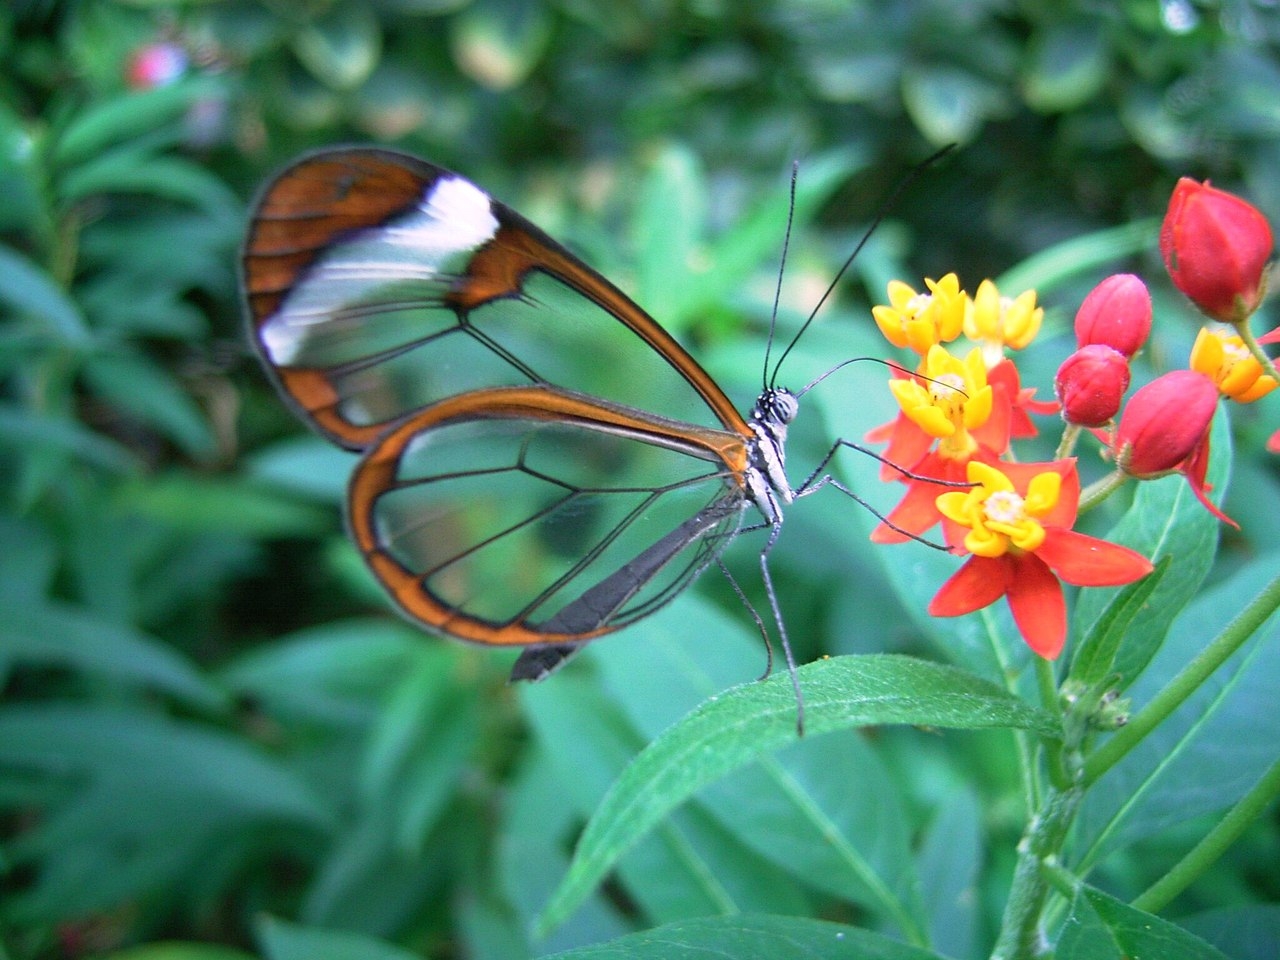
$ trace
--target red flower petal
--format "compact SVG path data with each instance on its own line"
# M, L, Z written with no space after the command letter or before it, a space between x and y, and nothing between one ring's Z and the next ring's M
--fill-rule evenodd
M1046 538L1035 554L1064 581L1079 586L1112 586L1130 583L1152 572L1152 563L1146 557L1128 548L1070 530L1053 528L1046 531Z
M925 481L914 481L909 483L906 494L886 517L887 522L882 522L873 530L870 539L873 543L882 544L902 543L910 539L909 534L921 535L935 525L942 518L936 507L936 499L942 493L947 492L948 488Z
M1009 554L999 558L971 556L960 569L947 580L930 602L927 612L932 616L946 617L964 615L989 605L1005 594L1012 571Z
M1024 554L1016 558L1013 572L1008 581L1007 599L1015 621L1026 642L1034 652L1046 659L1056 659L1066 642L1066 608L1060 584L1047 565L1034 554Z

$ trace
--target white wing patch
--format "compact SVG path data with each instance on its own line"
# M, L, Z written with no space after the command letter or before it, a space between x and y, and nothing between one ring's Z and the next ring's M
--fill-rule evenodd
M326 252L282 302L277 312L260 327L259 338L272 364L288 367L296 362L318 325L339 321L345 306L362 302L376 290L396 282L431 281L448 269L456 272L459 255L468 255L496 235L499 225L493 214L489 196L460 176L437 180L415 210L384 226L369 231Z

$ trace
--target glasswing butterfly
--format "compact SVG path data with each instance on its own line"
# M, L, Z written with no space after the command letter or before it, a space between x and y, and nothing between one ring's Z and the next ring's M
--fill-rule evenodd
M301 417L332 442L363 455L349 483L347 514L351 535L372 572L402 611L432 632L482 644L523 647L512 679L540 679L586 643L648 615L686 587L744 527L769 529L760 567L794 682L794 665L766 562L789 502L828 483L852 493L818 469L799 489L788 484L783 446L801 394L774 386L777 366L745 419L706 371L654 320L615 286L516 212L459 175L405 154L374 148L339 148L304 156L269 183L256 203L243 255L243 279L254 347L280 391Z

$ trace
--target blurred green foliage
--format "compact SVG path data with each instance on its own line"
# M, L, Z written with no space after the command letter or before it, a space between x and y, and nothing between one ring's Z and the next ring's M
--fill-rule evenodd
M845 177L793 239L781 323L793 330L906 170L947 142L960 146L901 193L820 323L787 363L797 385L841 357L882 354L867 311L889 280L957 270L969 288L1052 245L1158 215L1177 176L1210 177L1280 217L1280 17L1269 2L956 0L383 0L13 1L0 10L0 741L0 956L146 958L519 957L587 944L671 921L744 911L855 922L958 958L984 955L998 920L1022 816L1011 735L934 736L905 728L809 741L703 792L621 862L607 884L545 941L531 940L531 924L562 875L576 835L628 758L690 707L763 669L758 639L722 577L584 657L582 666L532 690L505 686L506 655L424 638L393 616L344 539L338 507L351 459L302 432L255 366L243 337L235 265L249 198L271 171L303 149L348 140L396 144L467 174L584 254L669 324L744 405L757 388L791 161L843 164ZM907 569L865 543L869 517L834 498L797 506L773 557L798 654L929 649L990 675L1025 667L1023 650L986 665L939 641L902 581L926 598L940 580L933 558ZM1167 785L1124 821L1103 802L1087 829L1104 887L1124 899L1145 888L1186 844L1186 822L1228 807L1274 742L1274 652L1254 654L1218 719L1262 745L1246 756L1203 750L1181 772L1204 792L1192 799ZM1260 958L1280 919L1250 906L1280 896L1275 823L1263 822L1177 907L1232 956ZM1258 451L1277 419L1275 398L1235 418L1240 453L1227 510L1242 519L1209 582L1275 563L1277 471ZM833 383L791 450L801 476L837 434L855 438L892 414L865 366ZM1042 272L1050 341L1062 344L1078 296L1110 268L1154 265L1149 235ZM1181 363L1193 331L1179 300L1157 289L1158 332L1146 360L1156 370ZM751 926L682 926L690 950ZM728 558L740 581L753 584L753 548ZM847 466L858 490L875 490L874 464ZM758 936L819 937L798 920ZM911 956L878 938L858 956ZM1048 358L1033 383L1046 395L1056 359Z

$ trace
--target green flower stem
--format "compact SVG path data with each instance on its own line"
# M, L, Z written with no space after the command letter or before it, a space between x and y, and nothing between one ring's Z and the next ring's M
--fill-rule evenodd
M1028 960L1048 956L1049 949L1041 928L1045 904L1053 889L1046 865L1056 863L1067 834L1073 822L1084 794L1082 788L1074 787L1064 791L1051 790L1041 808L1029 821L1018 847L1018 857L1010 893L996 945L990 960Z
M1276 576L1228 625L1225 629L1132 719L1087 759L1084 769L1084 783L1086 787L1094 783L1191 696L1224 661L1239 649L1280 606L1280 576Z
M1074 424L1066 424L1058 446L1053 459L1064 459L1072 455L1081 432L1081 427Z
M1221 821L1165 875L1131 903L1135 908L1151 913L1159 911L1196 879L1230 847L1280 793L1280 760L1277 760L1268 770L1253 788L1237 802Z
M1247 320L1235 325L1236 329L1244 344L1255 358L1262 364L1264 371L1279 380L1280 374L1273 360L1265 353L1250 329Z
M1105 500L1128 480L1128 476L1118 469L1087 486L1082 492L1079 500L1078 513L1083 514L1092 509Z
M1052 663L1044 658L1035 656L1035 669L1042 707L1057 719L1061 727L1063 719L1062 709ZM1052 785L1059 790L1066 789L1070 784L1062 762L1062 749L1059 743L1046 740L1043 745L1047 761L1046 765Z

